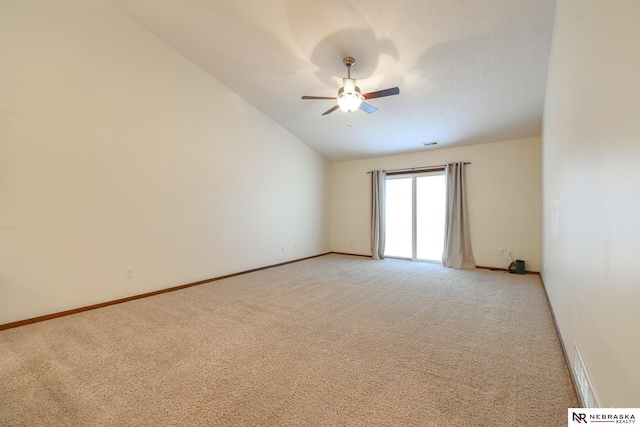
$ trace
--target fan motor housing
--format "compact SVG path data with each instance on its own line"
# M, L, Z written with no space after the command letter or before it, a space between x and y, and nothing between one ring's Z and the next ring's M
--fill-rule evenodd
M345 90L344 87L341 87L338 92L338 98L342 98L347 95L352 95L350 94L358 95L362 100L363 98L359 87L355 86L355 91L353 92L346 92L345 94Z

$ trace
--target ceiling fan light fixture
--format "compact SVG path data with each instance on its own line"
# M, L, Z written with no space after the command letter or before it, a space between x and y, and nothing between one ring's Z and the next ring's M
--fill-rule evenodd
M337 101L338 105L342 111L349 112L354 111L358 109L361 103L363 98L361 94L360 90L355 84L355 79L348 79L343 79L344 83L344 87L340 88L338 95Z
M367 103L363 103L363 100L385 97L399 94L399 88L397 87L362 94L360 89L356 84L356 80L350 77L350 68L355 64L355 60L351 57L347 57L342 61L347 68L348 77L343 79L343 86L339 89L337 98L322 96L303 96L302 99L327 100L338 100L336 105L322 114L324 116L329 114L339 109L350 114L353 111L360 109L369 114L376 112L377 108Z

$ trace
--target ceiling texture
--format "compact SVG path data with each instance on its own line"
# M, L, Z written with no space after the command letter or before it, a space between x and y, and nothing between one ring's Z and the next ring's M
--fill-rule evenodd
M394 154L540 136L544 98L556 0L150 0L107 0L207 72L330 161L342 161ZM302 95L335 97L347 72L342 59L348 55L356 59L350 73L364 93L395 87L400 87L400 95L366 101L379 109L373 115L357 110L350 115L338 109L325 117L321 114L336 104L334 100L301 100Z

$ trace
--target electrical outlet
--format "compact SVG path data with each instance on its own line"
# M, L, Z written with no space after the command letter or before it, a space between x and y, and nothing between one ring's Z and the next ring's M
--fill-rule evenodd
M504 250L503 248L499 248L498 251L498 256L504 256Z
M513 255L513 253L512 249L508 249L508 255L511 256Z
M133 278L134 276L134 269L130 267L125 269L125 278Z

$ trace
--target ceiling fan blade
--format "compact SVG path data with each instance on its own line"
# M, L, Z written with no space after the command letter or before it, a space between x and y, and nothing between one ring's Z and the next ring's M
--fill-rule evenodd
M340 107L338 106L340 105L337 105L328 110L324 113L321 115L327 115L331 113Z
M370 99L384 97L388 96L397 95L399 94L399 88L397 87L393 87L395 88L391 88L374 92L363 94L364 99Z
M377 111L377 108L369 104L362 102L359 107L362 110L370 114L371 114Z
M302 99L321 100L335 100L338 98L332 97L328 97L310 96L302 96Z

